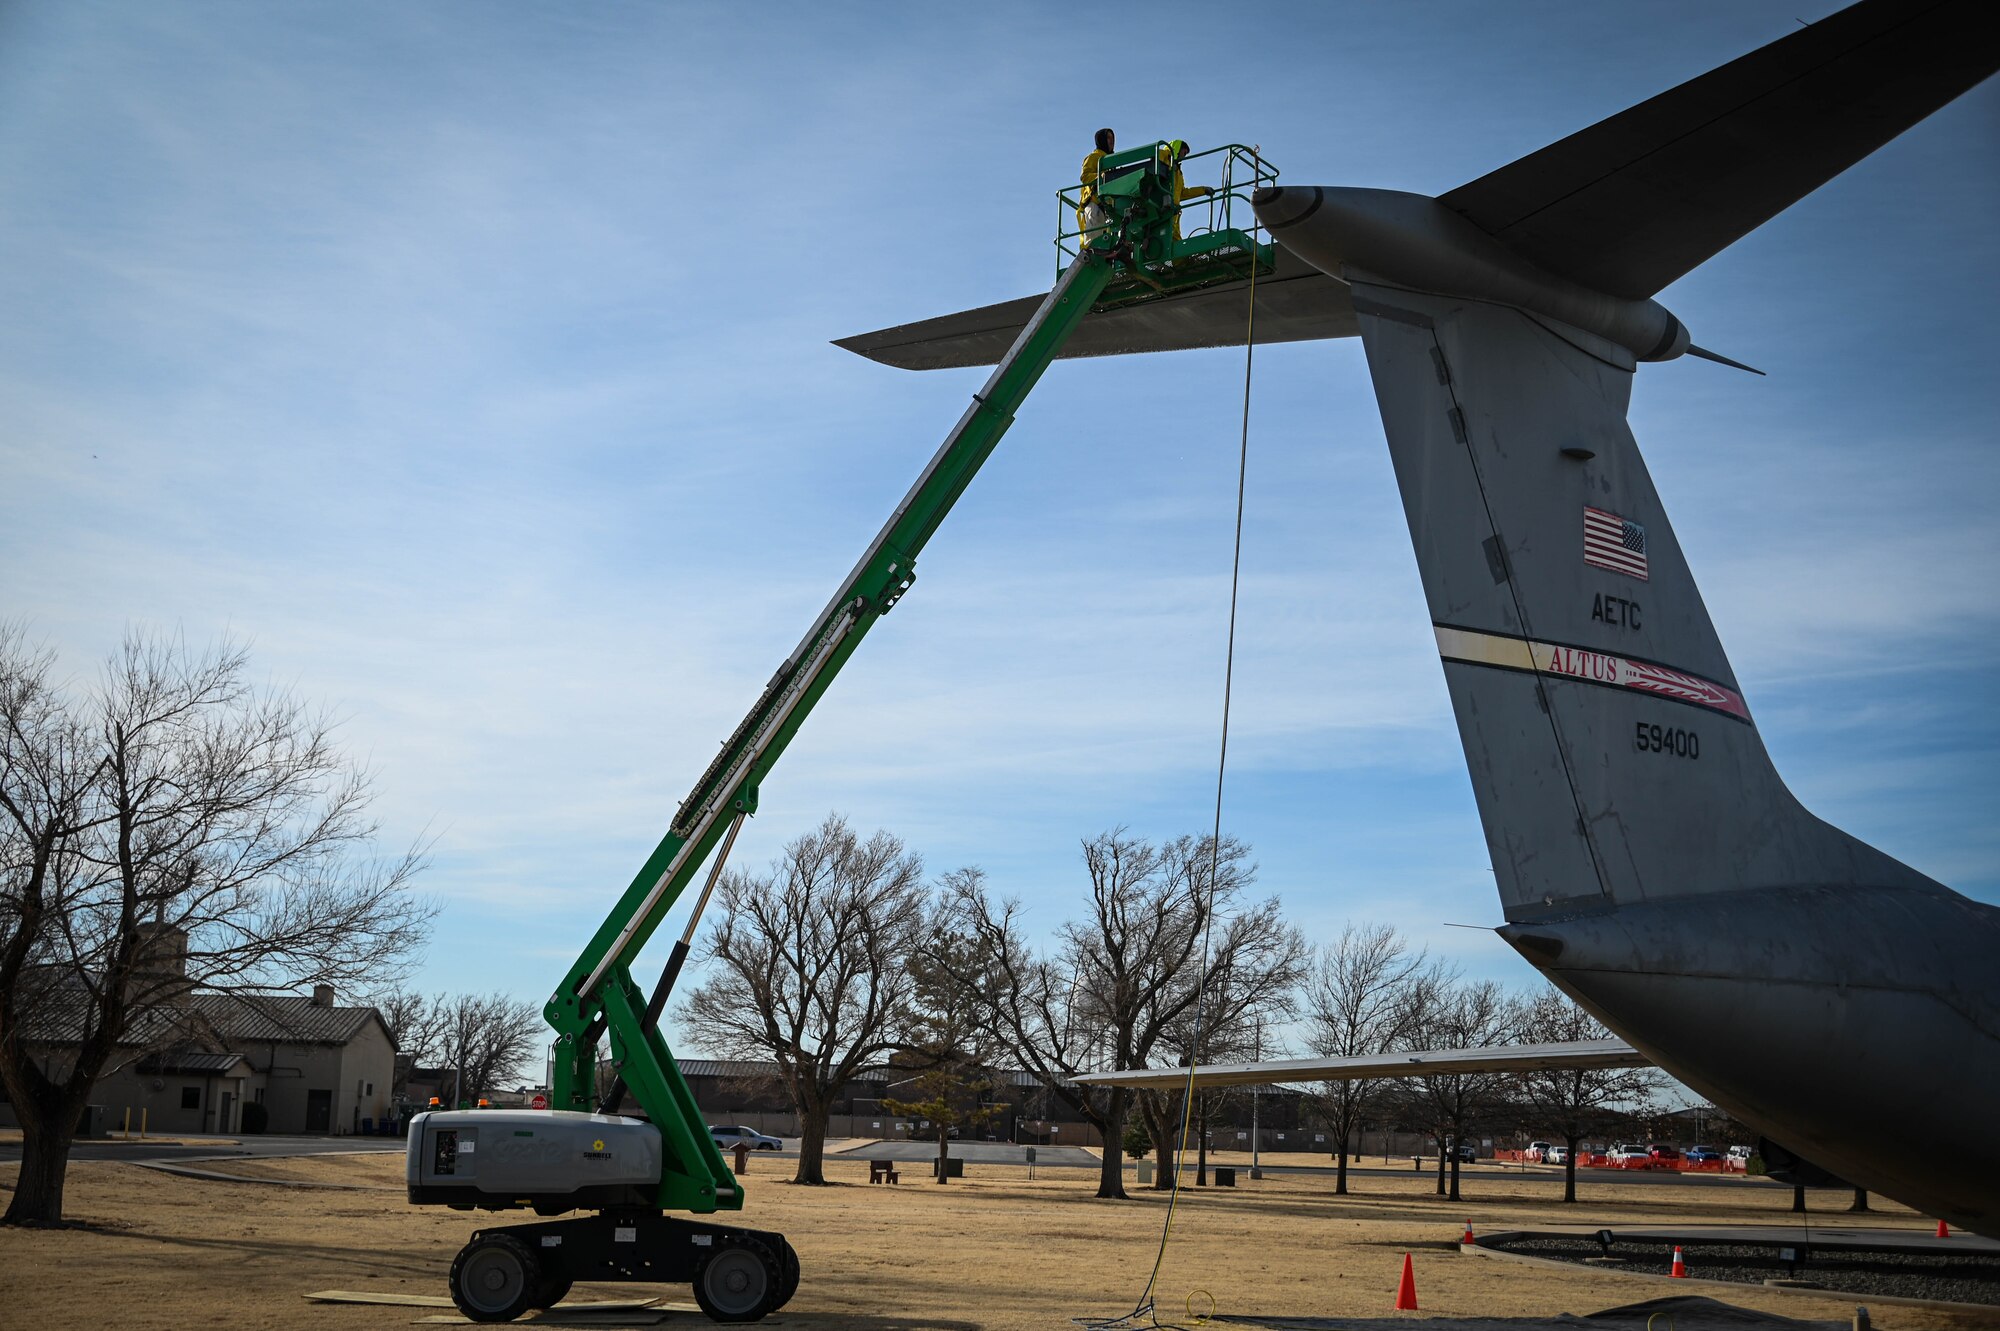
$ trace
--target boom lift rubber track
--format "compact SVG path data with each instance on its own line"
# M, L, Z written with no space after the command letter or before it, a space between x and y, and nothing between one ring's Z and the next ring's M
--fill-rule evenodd
M598 1215L478 1232L454 1262L450 1287L460 1310L475 1321L504 1321L559 1299L571 1280L693 1283L697 1300L718 1321L756 1320L784 1303L798 1283L798 1262L782 1235L662 1217L666 1210L704 1215L741 1208L743 1198L656 1023L692 938L699 905L649 1001L631 978L630 965L726 834L757 809L761 782L874 622L889 612L914 581L916 558L999 442L1035 384L1090 312L1271 272L1273 247L1231 224L1232 210L1278 176L1253 150L1234 144L1198 156L1220 156L1222 189L1208 196L1206 222L1181 239L1174 167L1157 143L1103 158L1095 195L1104 213L1089 234L1059 231L1057 245L1066 262L1055 285L897 507L677 810L668 830L543 1009L556 1037L550 1110L422 1113L411 1124L408 1175L411 1202L493 1210L531 1209L543 1215L600 1207ZM613 1093L598 1104L598 1044L608 1032L615 1078ZM645 1120L616 1115L619 1092L628 1086ZM1058 195L1064 216L1080 216L1073 189Z

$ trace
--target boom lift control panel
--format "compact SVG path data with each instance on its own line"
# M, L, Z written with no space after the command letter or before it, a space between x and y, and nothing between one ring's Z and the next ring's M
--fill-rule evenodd
M473 1321L505 1321L558 1302L574 1280L690 1283L701 1307L717 1321L756 1321L788 1301L800 1281L797 1255L779 1234L665 1215L738 1210L744 1200L657 1025L693 939L695 927L744 818L756 812L762 780L866 633L911 588L919 553L1006 431L1033 386L1089 312L1269 273L1274 253L1249 220L1249 194L1277 177L1253 150L1235 144L1182 160L1181 171L1206 158L1218 158L1222 187L1184 212L1163 143L1102 158L1095 195L1104 214L1090 233L1063 230L1081 209L1077 190L1059 192L1059 279L913 485L685 799L664 836L544 1008L557 1039L550 1110L432 1111L412 1119L405 1173L411 1202L492 1211L527 1209L547 1218L585 1209L596 1214L477 1231L452 1264L449 1289L458 1308ZM633 980L630 965L714 852L704 889L649 998ZM600 1096L598 1043L609 1034L612 1085ZM618 1114L628 1087L643 1116Z

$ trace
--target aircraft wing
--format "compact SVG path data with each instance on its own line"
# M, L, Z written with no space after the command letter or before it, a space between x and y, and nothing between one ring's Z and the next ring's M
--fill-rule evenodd
M1526 1072L1565 1068L1580 1069L1646 1067L1653 1061L1620 1039L1594 1041L1418 1051L1400 1051L1367 1056L1300 1059L1243 1064L1199 1066L1192 1071L1196 1088L1451 1075L1459 1073ZM1172 1090L1189 1084L1189 1069L1184 1067L1081 1074L1073 1079L1079 1084L1125 1086L1141 1089Z
M1249 313L1245 280L1089 314L1060 353L1062 359L1244 344ZM1045 293L837 340L835 344L884 364L907 369L956 368L997 363L1045 297ZM1347 287L1279 247L1273 273L1257 280L1255 333L1258 344L1354 336L1359 334Z
M2000 64L2000 29L1980 0L1865 0L1441 195L1441 201L1540 267L1593 289L1632 299L1651 295L1985 78ZM1097 356L1243 344L1245 308L1241 283L1089 315L1061 355ZM1042 297L1037 295L841 339L835 344L885 364L912 370L996 364ZM1280 244L1275 274L1258 282L1257 340L1262 343L1354 336L1358 332L1347 287L1298 260Z
M2000 65L2000 23L1976 0L1865 0L1444 194L1441 201L1537 265L1589 287L1630 299L1647 298L1984 79Z

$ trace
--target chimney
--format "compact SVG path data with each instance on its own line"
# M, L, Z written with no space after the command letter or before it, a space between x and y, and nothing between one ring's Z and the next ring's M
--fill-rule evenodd
M311 1002L314 1006L329 1008L334 1007L334 987L330 984L323 983L314 985Z
M151 977L184 977L187 969L188 934L180 928L156 921L136 925L133 952L133 970L135 974Z

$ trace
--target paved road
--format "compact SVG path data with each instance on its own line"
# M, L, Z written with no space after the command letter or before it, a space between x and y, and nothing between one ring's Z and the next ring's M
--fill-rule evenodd
M1681 1174L1669 1171L1597 1169L1581 1166L1576 1173L1579 1184L1599 1185L1628 1183L1662 1185L1790 1188L1769 1179L1713 1174ZM1477 1184L1480 1180L1523 1179L1560 1185L1564 1177L1562 1169L1531 1168L1523 1170L1485 1168L1461 1170L1461 1184ZM1337 1171L1333 1165L1302 1165L1265 1163L1262 1167L1267 1174L1334 1175ZM1417 1172L1407 1167L1359 1167L1349 1164L1349 1175L1408 1176ZM1435 1178L1435 1164L1431 1161L1422 1172L1425 1177Z
M912 1164L928 1164L937 1158L936 1142L908 1141L885 1141L840 1152L845 1159L883 1159ZM950 1147L951 1156L975 1165L1026 1165L1025 1148L1007 1143L953 1142ZM1037 1164L1096 1167L1099 1162L1098 1157L1080 1148L1063 1146L1037 1146Z
M183 1145L120 1139L76 1142L71 1153L72 1160L184 1161L209 1157L274 1157L403 1150L402 1139L358 1136L327 1137L263 1135L211 1140L182 1136ZM1790 1186L1770 1180L1710 1174L1595 1169L1579 1168L1578 1183L1593 1186L1632 1184L1786 1189ZM934 1141L883 1141L864 1146L829 1149L828 1158L883 1159L926 1166L937 1157ZM1025 1148L1006 1143L953 1142L950 1154L973 1165L1025 1166ZM1483 1180L1522 1179L1560 1185L1563 1171L1541 1168L1499 1170L1490 1168L1462 1171L1462 1185L1476 1188ZM1038 1165L1096 1168L1099 1157L1073 1146L1038 1146ZM1266 1163L1261 1167L1269 1175L1333 1176L1336 1171L1331 1164ZM1350 1176L1406 1177L1415 1172L1407 1167L1349 1166ZM753 1153L754 1160L793 1159L798 1155L796 1139L786 1139L783 1150ZM0 1142L0 1162L18 1161L22 1155L19 1141ZM1422 1172L1434 1178L1433 1166ZM1248 1170L1239 1162L1240 1177Z
M79 1140L72 1146L71 1160L170 1161L219 1156L248 1157L275 1157L393 1150L401 1152L404 1144L401 1139L353 1136L334 1137L304 1136L249 1136L201 1142L199 1138L182 1136L178 1140L200 1144L170 1144L138 1140ZM0 1162L20 1161L23 1145L17 1141L0 1142Z

